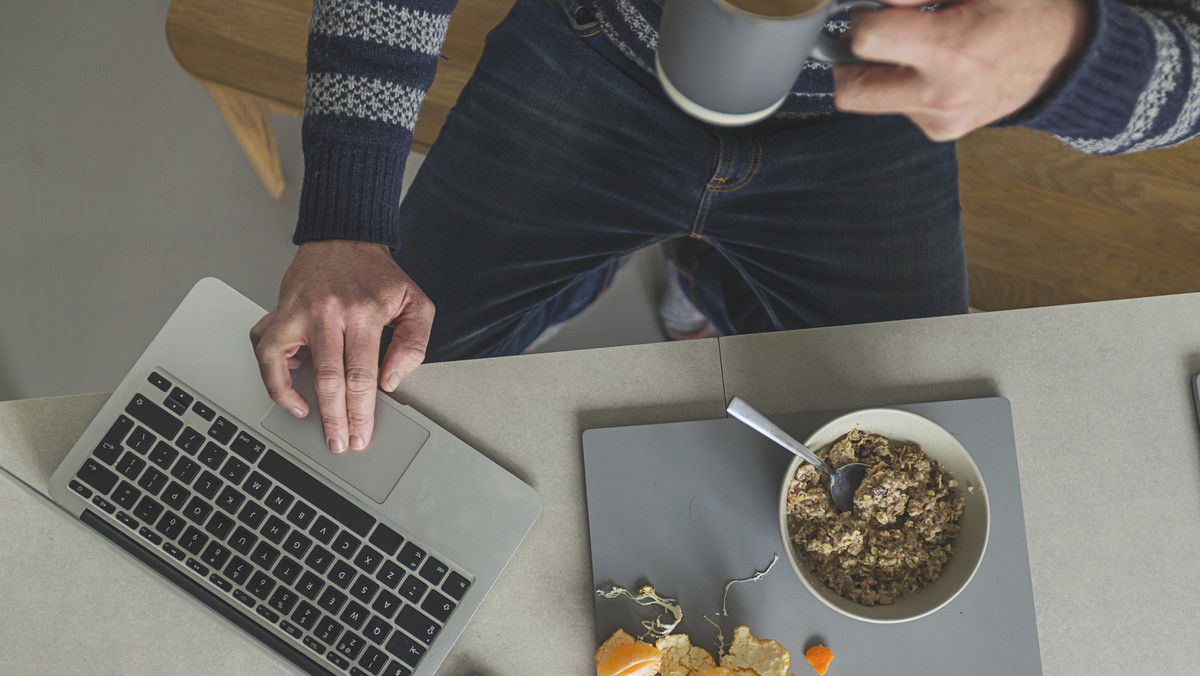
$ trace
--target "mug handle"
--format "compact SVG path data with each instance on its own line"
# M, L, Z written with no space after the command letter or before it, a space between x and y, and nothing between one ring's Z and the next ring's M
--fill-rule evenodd
M830 35L822 31L810 56L814 59L836 65L838 64L857 63L864 61L852 53L849 40ZM878 0L834 0L834 10L863 6L875 9L881 9L889 6Z

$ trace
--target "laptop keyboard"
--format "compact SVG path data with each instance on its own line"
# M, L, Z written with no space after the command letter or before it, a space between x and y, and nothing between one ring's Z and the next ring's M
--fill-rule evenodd
M258 439L245 426L187 386L154 371L68 485L110 519L136 533L146 546L255 618L324 659L330 669L360 676L409 676L417 666L471 585L471 575L379 520Z

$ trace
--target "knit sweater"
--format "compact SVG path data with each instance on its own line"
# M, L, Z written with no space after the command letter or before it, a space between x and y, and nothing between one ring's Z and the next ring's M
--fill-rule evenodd
M402 178L420 105L431 84L455 0L315 0L309 31L307 85L302 136L305 170L295 243L325 239L351 239L400 246L396 227ZM1096 27L1085 54L1055 92L1001 122L1048 132L1069 146L1091 154L1121 154L1182 143L1200 133L1200 0L1095 0ZM662 0L581 0L608 39L637 67L652 73ZM792 118L833 114L833 73L828 65L809 61L779 115ZM833 18L826 28L835 34L845 29L845 19Z

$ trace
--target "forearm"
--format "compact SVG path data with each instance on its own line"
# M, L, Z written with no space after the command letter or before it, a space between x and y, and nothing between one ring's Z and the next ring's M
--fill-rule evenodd
M309 34L305 106L302 133L305 169L295 243L325 239L348 239L375 242L397 248L396 218L405 163L411 146L418 111L436 71L439 54L456 0L402 0L392 3L375 0L315 0Z

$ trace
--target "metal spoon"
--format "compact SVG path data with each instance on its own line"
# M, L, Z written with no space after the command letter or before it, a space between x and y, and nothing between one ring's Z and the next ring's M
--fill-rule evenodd
M865 477L870 466L862 463L849 463L832 471L813 451L778 427L765 416L736 395L730 402L727 408L727 413L808 462L821 472L830 478L830 491L833 503L840 512L851 511L855 494Z

